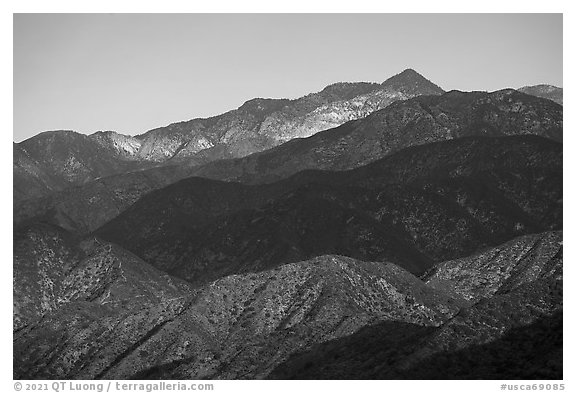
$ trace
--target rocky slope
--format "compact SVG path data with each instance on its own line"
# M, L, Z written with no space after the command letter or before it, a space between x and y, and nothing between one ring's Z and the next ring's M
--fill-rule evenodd
M562 232L549 232L542 234L528 235L511 241L482 253L456 260L441 263L433 267L424 278L428 285L449 292L455 296L459 296L471 302L477 302L483 298L489 298L496 294L509 292L522 285L538 279L545 279L552 276L558 279L562 279Z
M53 131L39 134L13 146L14 154L13 168L14 184L14 200L18 201L46 195L56 191L62 190L73 185L80 185L95 179L121 173L144 169L153 166L148 163L135 162L130 154L130 137L123 136L113 133L97 133L89 136L70 131Z
M117 133L113 131L100 131L88 136L92 139L99 143L102 147L115 150L114 151L122 158L134 159L141 148L142 143L138 138Z
M132 270L131 254L96 239L79 240L54 227L38 226L23 234L16 243L20 262L15 267L18 281L51 283L43 293L55 304L16 327L14 335L14 379L152 379L200 379L204 378L249 379L270 377L293 378L404 378L415 370L427 370L419 364L433 356L461 356L462 351L499 340L507 340L514 349L516 331L540 319L555 315L562 306L561 277L561 233L548 233L521 238L463 261L470 273L475 266L479 279L495 269L493 265L506 266L505 260L486 257L493 254L508 255L512 261L523 255L496 293L486 293L486 298L470 300L430 283L438 274L430 272L428 283L387 262L370 263L339 256L328 255L262 272L227 276L193 291L178 280L161 274L141 261L135 261L143 270ZM15 303L24 305L37 288L15 290ZM535 242L543 249L557 252L533 252ZM459 280L451 275L448 279L440 268L437 273L445 280ZM538 274L524 274L528 270L539 270ZM471 263L474 258L489 262ZM83 262L66 264L66 260ZM85 248L92 251L83 256Z
M252 183L271 182L306 169L320 169L341 170L359 167L406 147L470 136L536 135L562 142L563 117L562 106L547 100L525 94L510 89L489 93L452 91L439 96L421 96L409 100L397 102L362 119L346 123L334 129L320 132L309 138L293 140L275 148L240 159L219 161L207 164L191 171L195 176Z
M458 311L457 303L442 293L428 287L412 275L389 263L366 263L338 256L325 256L261 273L228 276L192 292L184 283L160 273L119 248L94 239L79 241L57 228L42 226L27 230L17 242L18 257L15 267L15 293L14 378L80 378L84 379L103 378L123 379L132 377L145 378L256 378L264 376L277 364L299 349L306 348L313 344L353 333L364 325L386 320L406 320L422 326L437 326ZM26 314L20 310L33 310L37 312Z
M388 79L381 84L369 83L339 83L331 85L320 91L295 100L258 98L247 102L237 109L215 117L177 123L150 131L138 137L143 142L138 154L143 159L161 161L172 158L181 159L193 156L202 151L216 159L245 156L255 152L262 151L292 139L311 136L320 131L335 127L348 121L361 118L398 100L402 100L425 94L440 94L444 91L413 70L409 69Z
M14 329L18 330L41 319L45 315L56 311L72 303L88 301L108 308L137 309L181 297L190 290L188 284L158 271L145 263L134 255L119 247L94 238L80 239L59 227L43 224L36 224L15 233L14 240Z
M221 378L230 379L261 378L267 375L274 366L298 349L309 347L311 344L350 334L364 325L384 320L410 320L419 325L428 326L439 325L457 311L457 305L441 294L430 291L414 277L393 265L384 263L365 263L337 256L323 256L313 260L283 266L277 269L256 274L230 276L212 283L201 295L192 310L202 310L209 319L221 345L212 369L200 376L204 378ZM192 375L198 376L192 350L182 357L190 359L168 365L139 371L136 376L150 378L182 378ZM161 348L162 334L147 348ZM172 328L177 331L189 331L180 325ZM111 374L116 378L122 374Z
M96 231L99 236L121 245L161 269L194 282L206 282L229 274L257 271L323 254L333 253L370 261L387 259L416 274L422 273L436 262L467 255L483 247L496 245L522 234L562 228L562 145L547 139L530 136L504 138L465 138L407 149L364 167L345 172L308 171L275 183L260 185L247 185L196 178L187 179L145 196L118 217Z
M551 100L561 105L563 104L563 89L551 85L541 84L539 85L521 87L518 91L535 96Z
M514 379L562 379L562 233L545 233L520 238L491 250L459 260L440 264L429 276L427 285L467 302L455 316L438 328L426 328L413 324L386 322L366 327L352 335L317 345L292 357L273 371L269 377L285 379ZM455 271L462 267L462 274L448 274ZM481 282L487 283L489 290L485 290ZM467 287L464 292L453 289ZM464 275L466 284L459 282Z

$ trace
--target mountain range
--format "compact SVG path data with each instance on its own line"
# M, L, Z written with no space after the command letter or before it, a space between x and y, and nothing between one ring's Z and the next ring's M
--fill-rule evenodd
M453 91L439 96L424 96L398 102L359 120L349 122L336 128L320 132L311 137L292 140L277 147L242 158L227 160L218 160L198 167L188 162L103 178L41 198L22 200L15 198L15 223L18 224L32 217L44 216L48 220L70 229L90 232L116 216L147 192L160 188L180 179L193 176L252 184L272 182L308 169L342 170L358 167L410 146L469 136L500 136L524 134L542 136L561 142L563 124L562 107L550 101L510 90L491 93L472 92L466 93ZM82 217L87 217L87 222L80 222ZM95 212L86 216L88 210Z
M305 137L354 119L360 118L393 102L425 94L440 94L444 91L413 70L409 69L381 83L335 83L318 92L293 100L256 98L245 103L237 109L211 118L190 120L155 129L134 137L110 131L84 135L69 131L55 131L43 133L14 145L14 198L18 200L41 196L92 180L115 174L135 171L172 162L185 160L188 165L196 165L224 158L242 157L258 151L264 150L296 137Z
M294 100L280 99L255 99L248 101L237 109L212 118L190 120L155 129L136 136L123 135L112 131L98 132L91 135L84 135L69 131L54 131L42 133L13 146L14 201L36 198L115 174L132 173L163 165L201 166L209 162L242 157L268 149L293 139L311 136L321 131L336 127L352 120L360 119L393 103L422 95L442 95L444 91L412 69L407 69L380 84L362 82L333 84L318 92ZM562 89L547 85L539 85L518 89L528 94L551 99L561 104ZM208 176L214 176L211 169L207 169Z
M133 137L107 131L85 136L71 131L46 132L14 145L13 377L22 379L562 379L562 346L563 108L554 89L538 87L490 92L446 91L410 69L379 83L338 83L298 99L255 99L219 116L176 123Z

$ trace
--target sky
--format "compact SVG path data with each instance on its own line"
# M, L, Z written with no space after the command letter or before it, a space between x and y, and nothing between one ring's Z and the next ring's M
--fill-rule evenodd
M88 134L101 130L109 130L134 135L175 122L216 115L236 108L254 97L295 98L320 90L329 84L341 81L381 82L407 68L412 68L446 90L496 90L544 83L562 87L562 14L14 14L13 66L14 116L13 139L18 142L44 131L66 129Z

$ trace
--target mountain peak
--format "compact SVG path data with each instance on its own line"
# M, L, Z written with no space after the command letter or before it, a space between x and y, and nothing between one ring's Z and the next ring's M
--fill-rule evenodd
M428 80L419 73L412 68L408 68L406 69L405 69L401 72L387 79L384 83L395 80L406 80L417 79L421 79Z
M422 75L413 69L412 68L408 68L404 70L401 73L397 74L398 76L403 75L412 76L416 75L415 76L423 77Z
M423 94L440 94L444 93L444 90L430 81L413 69L409 68L393 76L382 83L382 86L410 92L413 90L420 90L424 89L427 91Z
M291 101L287 99L259 98L253 98L243 103L238 109L238 110L254 114L258 114L264 116L280 109Z

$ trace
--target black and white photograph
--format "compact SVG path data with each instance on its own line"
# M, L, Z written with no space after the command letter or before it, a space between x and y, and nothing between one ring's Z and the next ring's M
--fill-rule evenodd
M98 381L156 380L160 390L195 381L195 390L218 390L217 380L412 380L516 381L486 391L525 390L514 383L540 381L543 390L566 390L563 339L563 13L328 13L13 13L13 145L11 254L12 312L11 387L29 390L30 382L70 381L61 391L98 389Z

